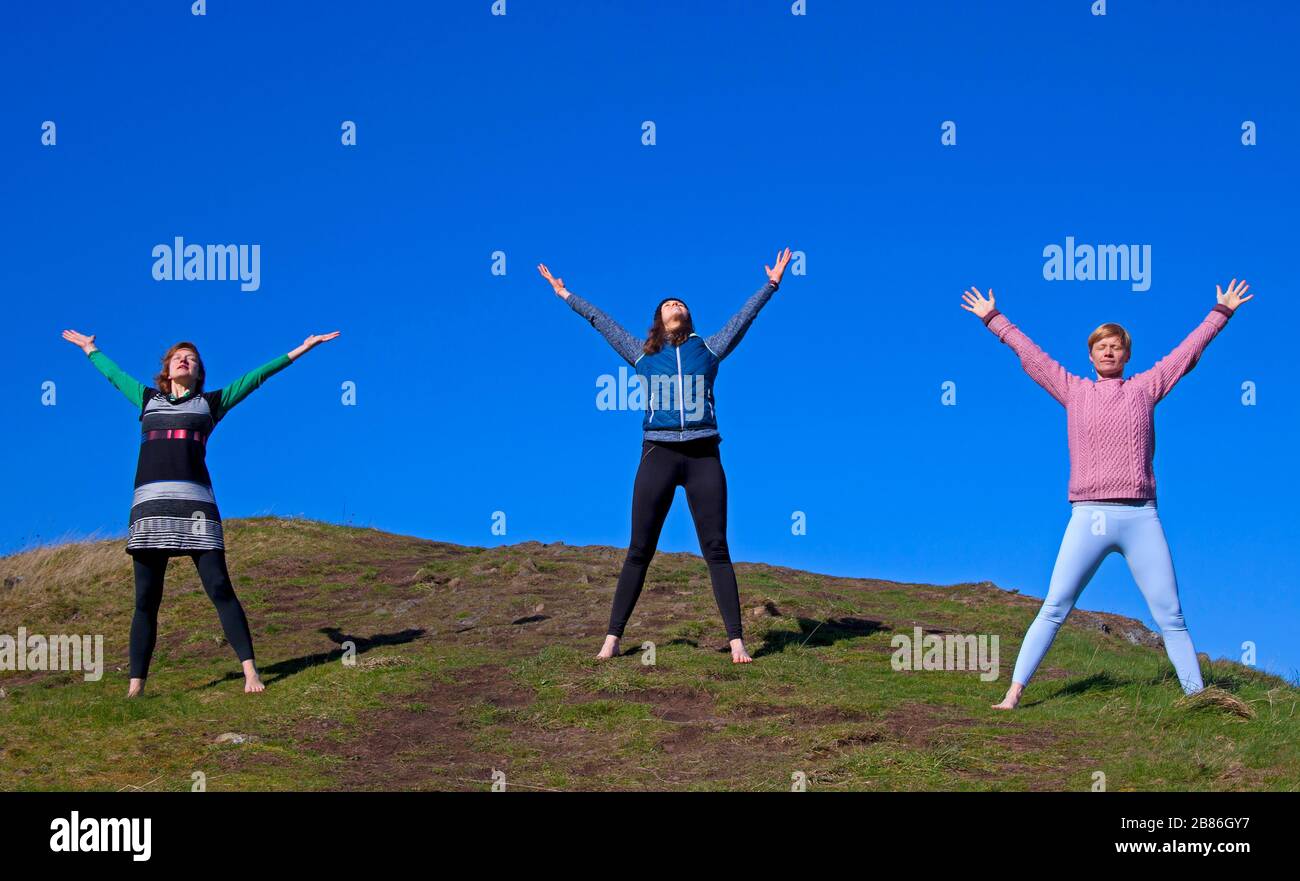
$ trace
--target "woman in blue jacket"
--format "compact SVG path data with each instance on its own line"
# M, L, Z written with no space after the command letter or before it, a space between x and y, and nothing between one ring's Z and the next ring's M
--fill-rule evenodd
M775 268L764 267L769 279L721 329L706 340L695 333L688 308L680 298L668 297L656 307L647 339L640 341L593 305L565 288L563 280L553 277L544 264L537 267L559 296L594 326L637 373L646 402L642 451L633 491L631 539L615 592L607 637L597 658L611 658L619 653L619 641L642 588L677 486L684 486L703 556L707 562L715 598L726 627L733 663L751 662L743 642L738 590L726 538L726 478L720 459L713 386L720 362L735 349L756 316L776 290L791 256L788 248L778 255Z

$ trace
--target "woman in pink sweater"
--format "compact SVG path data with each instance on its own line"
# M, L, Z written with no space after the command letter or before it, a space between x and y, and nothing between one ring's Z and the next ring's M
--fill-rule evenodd
M1254 296L1244 296L1249 285L1232 280L1226 293L1216 286L1218 303L1182 343L1150 369L1125 379L1123 374L1131 349L1130 335L1120 324L1102 324L1088 338L1089 355L1098 378L1089 380L1067 372L995 308L992 289L986 298L974 287L963 294L963 308L977 315L994 334L1016 352L1026 372L1066 408L1070 462L1069 498L1073 509L1053 571L1045 601L1022 643L1009 690L997 709L1015 709L1023 692L1076 600L1107 555L1118 550L1125 558L1163 635L1166 651L1187 694L1199 691L1203 686L1196 655L1182 615L1172 561L1156 508L1155 481L1152 468L1155 442L1154 407L1195 364L1206 347L1242 303Z

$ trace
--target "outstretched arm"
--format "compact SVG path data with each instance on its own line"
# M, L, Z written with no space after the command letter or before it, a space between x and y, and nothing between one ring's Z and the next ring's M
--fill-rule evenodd
M1132 381L1142 382L1149 390L1154 400L1158 401L1168 394L1181 378L1191 371L1210 342L1225 325L1240 304L1254 297L1242 296L1250 286L1243 281L1239 287L1233 278L1226 293L1216 285L1217 303L1202 322L1170 353L1155 363L1154 367L1133 376Z
M737 346L760 311L778 288L784 271L790 259L790 249L786 248L783 253L778 253L775 268L764 267L769 279L767 283L751 296L738 312L716 333L710 336L705 342L709 349L715 353L720 360L726 357Z
M561 297L574 311L586 318L624 360L633 366L643 353L641 342L615 321L594 305L566 289L562 279L553 277L544 264L539 264L538 268L543 277L551 284L556 295Z
M62 334L63 338L73 343L83 350L97 369L138 408L142 406L145 387L127 373L95 346L95 335L84 335L72 330L65 330Z
M1069 385L1079 379L1067 371L1038 346L996 309L993 292L990 288L987 299L973 286L969 291L963 293L963 308L976 314L994 334L1016 352L1026 373L1063 405L1067 403Z
M258 388L264 381L319 344L336 338L340 333L336 331L329 334L309 336L303 344L286 354L282 355L243 375L227 386L220 390L217 408L214 419L219 421L237 404Z

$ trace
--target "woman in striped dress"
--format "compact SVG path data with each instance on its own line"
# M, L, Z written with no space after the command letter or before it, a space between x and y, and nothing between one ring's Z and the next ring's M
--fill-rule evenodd
M218 391L204 392L205 369L195 344L180 341L167 351L152 389L135 380L95 346L95 337L65 329L63 337L83 350L97 369L139 410L142 431L126 550L134 559L136 598L130 637L130 682L128 697L138 696L143 690L157 635L157 620L167 562L171 556L187 555L193 559L206 592L216 608L227 639L241 661L245 678L245 692L261 692L264 687L256 670L247 619L233 589L226 565L222 526L205 461L206 447L211 433L229 411L268 378L317 345L338 336L338 332L309 336L298 348L265 364Z

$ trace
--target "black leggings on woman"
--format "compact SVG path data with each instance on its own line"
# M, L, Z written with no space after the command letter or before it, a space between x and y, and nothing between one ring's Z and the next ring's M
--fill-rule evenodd
M130 678L146 679L157 636L157 617L162 598L168 556L163 552L140 551L134 554L136 601L130 636ZM242 607L234 592L227 570L224 550L207 550L190 553L206 592L216 608L226 637L241 662L254 658L248 624Z
M658 539L678 485L683 486L694 521L701 550L708 566L715 599L724 621L729 639L742 639L738 589L726 539L727 507L726 480L719 453L719 441L717 436L694 441L676 442L644 441L633 493L631 541L615 592L608 633L620 637L642 590L648 566L656 551Z

